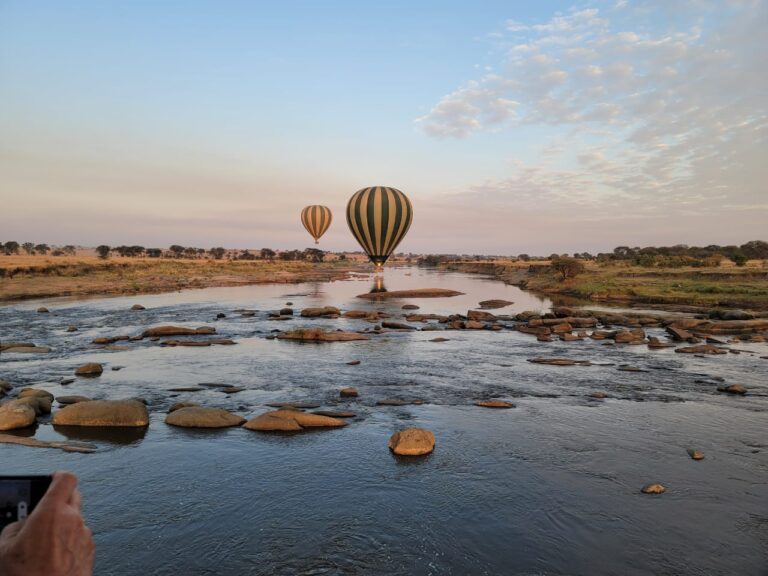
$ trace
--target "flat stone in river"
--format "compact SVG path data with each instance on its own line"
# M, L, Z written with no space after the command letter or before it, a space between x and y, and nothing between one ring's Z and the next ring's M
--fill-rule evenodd
M191 428L222 428L238 426L245 422L247 419L220 408L209 408L197 406L189 406L175 410L168 414L165 420L166 423L173 426Z
M425 288L421 289L417 289L393 291L385 292L367 293L359 295L356 297L372 300L382 300L402 298L430 298L451 297L465 294L464 293L452 290L439 288Z
M138 427L149 426L149 416L146 406L139 400L96 400L68 405L54 413L52 421L53 425L65 425L95 427Z

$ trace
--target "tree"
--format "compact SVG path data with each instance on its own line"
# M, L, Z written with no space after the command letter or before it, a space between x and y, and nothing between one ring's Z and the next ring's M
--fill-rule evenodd
M269 248L262 248L260 251L260 255L262 259L269 260L274 260L276 253L275 251Z
M76 247L73 245L66 245L61 249L64 253L64 254L73 256L76 255Z
M527 254L523 253L518 255L518 259L522 261L526 262L530 261L531 257Z
M551 260L550 268L561 276L561 281L564 281L569 278L572 278L581 273L585 270L584 264L580 261L569 257L558 257Z
M18 254L20 246L18 242L14 241L8 241L3 245L4 253L7 255L11 255Z
M185 249L183 246L177 245L171 245L169 248L170 252L172 253L175 258L180 258L183 253Z
M158 258L162 256L162 250L158 248L147 248L145 251L146 255L150 258Z
M256 258L255 254L251 253L248 249L246 249L239 255L238 259L243 260L255 260Z
M737 265L735 266L741 267L745 266L748 260L748 256L740 252L731 256L731 260Z
M103 259L107 259L109 257L111 249L110 246L106 245L100 245L96 247L96 251L99 258Z
M22 244L22 247L28 256L34 254L34 247L35 247L34 243L30 242L26 242Z
M338 257L338 260L341 261L346 261L347 259L347 257L345 253L340 253ZM410 257L408 260L410 261Z
M754 241L750 241L740 246L741 252L747 257L751 259L768 259L768 242L755 240Z
M325 256L325 252L321 250L314 248L307 248L304 252L305 258L311 262L318 263L323 261Z
M42 243L44 244L37 244L35 247L35 251L40 254L45 255L50 251L50 247L46 244Z
M211 248L208 252L214 259L218 260L222 259L226 252L225 248L221 247L214 247L216 248Z

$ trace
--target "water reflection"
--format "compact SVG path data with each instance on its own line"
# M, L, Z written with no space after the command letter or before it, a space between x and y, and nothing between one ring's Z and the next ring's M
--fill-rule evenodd
M374 281L370 290L369 289L369 293L384 293L388 291L385 286L384 281L383 275L378 274L374 276Z
M64 436L69 440L85 442L101 442L114 445L127 445L138 444L146 435L148 427L103 427L71 426L53 425L54 431Z

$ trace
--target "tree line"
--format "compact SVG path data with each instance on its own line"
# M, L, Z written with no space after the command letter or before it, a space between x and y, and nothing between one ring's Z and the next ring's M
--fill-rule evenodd
M55 256L76 255L76 246L72 245L68 245L59 247L52 247L45 243L37 244L30 242L21 243L14 241L9 241L5 242L0 242L0 253L7 255L20 255L22 251L28 255L45 255L50 254Z

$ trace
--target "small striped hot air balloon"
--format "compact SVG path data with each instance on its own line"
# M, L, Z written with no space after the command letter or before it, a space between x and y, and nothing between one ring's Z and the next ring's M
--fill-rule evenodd
M350 199L347 206L347 222L351 231L372 262L379 268L384 264L407 233L412 221L413 211L410 201L401 191L390 187L368 187L357 191Z
M301 220L304 227L314 238L317 245L319 243L319 239L328 229L332 221L332 215L331 211L328 207L320 205L312 205L304 208L301 213Z

